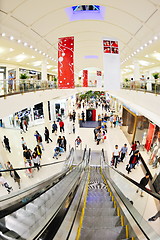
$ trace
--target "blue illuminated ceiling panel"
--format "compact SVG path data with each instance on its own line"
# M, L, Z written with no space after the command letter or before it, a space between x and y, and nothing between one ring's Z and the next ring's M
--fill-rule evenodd
M83 20L91 19L94 20L104 20L105 12L105 7L97 5L76 5L78 6L73 6L65 9L66 12L68 16L70 21Z

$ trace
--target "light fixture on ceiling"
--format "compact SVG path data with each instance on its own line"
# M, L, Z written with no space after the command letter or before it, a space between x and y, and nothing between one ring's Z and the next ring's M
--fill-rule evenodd
M152 44L153 41L151 40L149 40L149 44Z
M9 51L12 52L15 50L12 48L10 48Z
M141 46L140 49L143 50L143 46Z
M9 58L5 59L8 61L11 59Z
M2 33L2 37L5 37L7 35L4 33Z
M27 46L28 45L26 41L24 44L24 46Z
M147 47L148 45L149 44L145 43L144 46Z
M42 52L40 49L39 53L41 54Z
M36 57L34 56L31 57L32 59Z
M43 53L43 57L44 56L47 54Z
M21 43L21 42L20 38L17 42L20 43Z
M37 48L33 49L36 51L37 51Z
M159 38L156 36L154 36L154 40L157 40Z
M31 44L30 48L32 49L33 47Z
M13 40L15 38L12 36L10 36L10 40Z

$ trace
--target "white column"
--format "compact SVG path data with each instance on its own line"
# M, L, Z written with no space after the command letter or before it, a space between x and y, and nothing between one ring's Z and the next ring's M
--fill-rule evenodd
M140 68L139 63L136 59L133 63L134 65L133 77L134 79L132 80L136 81L140 80Z
M46 81L47 79L47 59L43 59L42 63L41 72L42 72L41 79L42 80Z
M48 101L44 101L43 103L43 107L44 121L45 126L50 129L49 115L48 106Z

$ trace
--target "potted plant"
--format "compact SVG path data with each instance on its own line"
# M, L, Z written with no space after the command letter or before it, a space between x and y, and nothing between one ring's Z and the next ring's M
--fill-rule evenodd
M26 84L25 79L29 78L28 77L26 73L22 74L21 72L20 77L21 80L22 78L22 81L20 81L20 90L23 90L23 92L26 88Z
M57 79L54 75L54 87L57 88Z
M156 73L152 73L153 78L154 76L155 82L157 82L157 80L159 77L159 73L157 71Z

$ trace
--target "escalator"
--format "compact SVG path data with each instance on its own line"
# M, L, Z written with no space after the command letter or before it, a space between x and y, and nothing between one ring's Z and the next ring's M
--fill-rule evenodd
M100 168L92 167L90 171L90 178L88 186L88 193L86 201L86 207L80 236L79 240L84 240L93 239L91 240L110 239L114 240L121 239L125 239L126 237L125 227L121 225L120 217L118 216L117 215L116 209L114 207L110 194L107 189L103 178L100 172Z
M28 202L22 207L4 215L0 220L0 239L5 240L11 240L16 239L23 240L67 240L95 240L133 240L142 239L159 240L160 238L146 222L141 220L139 223L140 216L139 216L130 202L117 187L110 177L113 173L114 170L120 178L120 173L112 167L110 173L105 161L104 151L86 151L74 153L71 158L69 170L63 178L59 178L56 183L51 186L47 184L48 188L43 191L40 188L41 194ZM128 181L127 177L121 176L125 186ZM134 187L138 187L137 183Z

